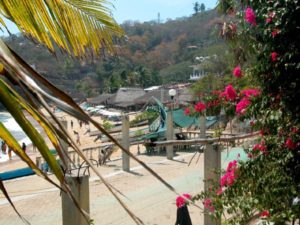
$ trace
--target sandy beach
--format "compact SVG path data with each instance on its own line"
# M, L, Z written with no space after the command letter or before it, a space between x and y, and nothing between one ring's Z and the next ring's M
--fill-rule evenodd
M131 172L122 172L121 150L116 150L111 157L112 161L108 162L106 166L96 167L99 171L110 183L124 194L127 198L121 197L122 199L129 207L145 224L154 225L174 224L176 220L176 206L175 204L176 194L167 189L167 188L136 162L131 159L130 164ZM59 190L38 176L35 175L6 181L5 180L4 184L17 208L20 212L31 224L48 225L57 225L62 223L61 199ZM167 160L165 156L148 156L144 154L145 148L140 144L140 150L142 154L137 157L142 160L176 189L180 193L186 193L195 194L202 190L203 185L202 178L203 180L202 156L198 163L194 162L189 166L187 165L194 153L190 152L178 152L174 160ZM90 207L91 217L96 225L121 225L130 225L134 223L95 174L91 171L90 182ZM57 113L58 117L68 122L68 131L74 139L74 130L79 133L81 143L78 147L83 148L94 147L101 144L101 141L94 142L95 136L90 136L87 130L93 131L95 127L84 125L80 128L79 122L65 113ZM0 224L23 224L11 207L2 193L0 196ZM28 166L15 155L12 160L1 163L1 171L8 171ZM201 224L201 214L198 208L192 206L189 208L193 224ZM32 146L28 146L28 153L34 162L39 153L33 150ZM133 146L129 149L133 154L137 155L137 146ZM100 117L94 117L98 122L102 122ZM73 128L71 128L71 119L73 122ZM49 178L53 178L52 174Z
M152 225L161 225L174 224L176 219L176 206L175 204L176 194L172 192L135 162L131 160L131 172L122 172L121 160L109 161L106 166L97 167L106 180L126 196L121 198L138 217L143 220L145 224ZM62 224L61 198L59 190L35 175L28 177L7 181L6 180L5 185L17 208L24 217L29 220L32 225L55 225ZM202 156L197 164L195 159L189 167L187 164L194 153L183 153L178 153L174 160L166 160L166 156L147 156L143 155L137 156L142 160L170 184L180 193L197 194L203 187L203 177ZM90 182L90 210L91 216L94 220L96 225L130 225L134 223L114 198L108 191L98 177L91 173ZM22 223L2 194L0 197L0 212L1 210L0 224L8 224L21 225ZM202 218L201 211L193 206L189 207L191 217L193 224L202 225ZM49 177L53 178L53 174Z

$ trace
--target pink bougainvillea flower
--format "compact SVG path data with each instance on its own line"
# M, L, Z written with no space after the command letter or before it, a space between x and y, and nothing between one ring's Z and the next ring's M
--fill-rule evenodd
M248 153L247 156L249 158L253 158L253 154L252 153Z
M186 193L187 194L183 194L183 196L187 199L191 199L191 195Z
M179 208L185 205L185 200L182 196L178 196L176 199L176 206Z
M232 186L234 183L236 178L236 174L235 173L237 169L237 160L234 160L230 162L227 167L226 172L220 179L220 184L221 188L225 186Z
M246 108L251 104L251 103L248 98L244 98L239 102L237 103L236 108L236 112L237 114L241 114L245 113Z
M265 154L268 154L267 149L268 148L264 145L263 141L261 144L255 144L252 149L254 150L252 151L259 151Z
M245 11L245 20L253 26L256 26L256 17L253 9L249 7L247 7Z
M267 17L269 18L266 18L266 23L271 23L272 22L272 18L271 17Z
M254 97L259 95L260 94L260 90L258 89L245 89L247 90L242 90L241 92L245 97L249 97L253 96Z
M222 187L227 186L231 186L233 185L236 178L235 173L235 171L233 170L229 172L227 172L221 177L220 182L220 186Z
M273 38L277 36L279 34L280 30L278 29L274 29L271 33L271 34Z
M204 200L203 203L204 207L206 208L210 208L212 203L212 200L209 198L208 198Z
M233 185L236 178L235 173L234 175L234 171L231 171L227 173L227 186L232 186Z
M242 77L242 74L240 65L239 65L235 67L233 71L233 75L238 78Z
M233 101L237 98L237 94L235 90L232 86L233 85L228 85L225 89L225 93L224 91L227 100Z
M276 52L272 52L271 54L271 58L273 62L276 62L278 59L278 53Z
M227 174L224 174L220 179L220 186L222 187L226 186L227 182Z
M254 121L250 121L250 126L254 126L255 124L255 122Z
M187 201L186 199L191 199L191 195L189 194L183 194L182 196L178 196L176 199L176 206L179 208L185 205Z
M227 172L231 172L231 171L236 169L237 167L237 160L234 160L230 162L229 163L226 170Z
M223 190L221 186L216 192L217 195L221 195L223 192Z
M285 143L286 147L290 149L291 150L295 150L293 149L297 148L297 144L293 142L294 141L290 138L288 138Z
M291 130L292 133L294 134L298 133L299 129L296 127L292 127Z
M184 111L185 116L186 115L190 115L190 108L186 108Z
M264 211L260 213L260 217L264 217L265 218L270 216L270 214L268 210L264 210Z
M205 104L201 102L198 102L195 106L195 111L197 112L201 112L205 110L206 108Z

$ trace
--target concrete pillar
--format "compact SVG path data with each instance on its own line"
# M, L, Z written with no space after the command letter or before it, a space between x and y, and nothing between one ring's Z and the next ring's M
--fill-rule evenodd
M130 149L129 129L130 125L129 123L129 119L127 115L124 115L122 118L122 139L121 143L124 148L130 150L129 147ZM130 158L128 154L123 151L122 152L122 167L123 171L125 171L129 172L130 170Z
M66 163L66 168L63 169L70 170L70 166L71 168L70 162L68 156L68 145L64 140L60 139L60 141L62 149L62 153L64 156ZM62 120L61 123L62 125L65 129L66 130L68 131L68 124L66 120Z
M174 134L173 121L173 117L172 110L170 110L167 112L167 116L166 127L167 125L166 136L167 140L173 140L174 138ZM172 145L170 145L166 147L167 155L167 159L172 160L174 156L174 150Z
M199 122L200 124L200 138L206 138L206 116L200 116Z
M86 176L79 176L79 177L72 175L66 174L66 180L70 187L74 196L79 204L79 205L85 212L89 214L90 209L89 208L89 178L86 174ZM87 221L87 220L79 210L74 203L70 198L67 193L63 192L62 193L62 213L63 225L86 225L90 224Z
M204 153L204 187L205 191L209 191L210 186L211 186L209 182L205 181L211 179L218 183L220 178L215 172L215 171L219 171L221 168L221 152L218 145L207 144ZM213 221L207 213L205 213L204 216L204 225L219 225L222 223L219 221Z

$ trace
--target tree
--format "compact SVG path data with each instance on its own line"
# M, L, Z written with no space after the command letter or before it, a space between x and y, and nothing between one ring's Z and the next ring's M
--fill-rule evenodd
M200 12L204 12L205 10L205 4L203 3L201 3L200 8Z
M199 10L199 3L197 2L195 2L193 7L194 13L196 16L198 14Z
M0 41L0 101L11 114L37 148L48 164L59 182L59 185L54 182L36 166L3 124L0 122L0 138L6 141L7 145L40 176L62 190L68 192L74 202L76 201L65 180L66 162L61 144L62 139L79 154L90 166L137 224L141 224L139 219L129 210L118 196L112 190L112 186L107 183L70 137L50 108L48 101L84 122L91 123L107 136L118 146L129 155L141 163L138 159L120 145L101 125L86 114L70 97L50 83L39 74L25 61L9 48L1 39ZM123 32L110 15L110 11L104 0L93 1L39 0L3 0L0 4L0 23L7 29L4 17L14 23L22 33L47 47L50 52L55 54L57 50L70 54L80 59L84 59L91 56L104 54L104 50L110 54L114 52L113 39L122 38ZM42 136L24 114L26 112L40 124L58 153L64 170L60 166L51 153ZM0 179L0 188L15 210L2 181ZM159 179L164 181L148 167L144 165L149 171ZM23 97L15 90L22 91ZM53 43L57 45L59 49L55 49ZM43 113L42 109L46 110L47 114Z

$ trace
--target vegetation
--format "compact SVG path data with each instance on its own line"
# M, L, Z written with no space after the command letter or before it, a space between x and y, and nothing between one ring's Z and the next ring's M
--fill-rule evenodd
M175 20L169 20L161 25L154 22L148 22L142 23L130 21L125 21L121 26L126 34L126 38L120 39L115 44L117 56L105 53L104 59L100 59L96 57L83 62L76 58L67 58L59 51L57 46L54 46L56 59L40 44L36 45L23 36L19 35L12 35L4 39L5 42L34 68L59 88L65 90L68 94L81 93L88 97L94 96L100 93L107 92L115 92L120 86L138 86L145 87L173 82L185 82L189 80L189 76L192 72L191 64L198 63L194 61L196 56L203 56L218 55L217 59L218 63L212 63L206 67L211 74L218 72L222 74L227 70L226 66L233 63L229 52L224 50L225 46L222 40L218 38L216 34L221 26L221 17L217 14L216 10L204 11L200 10L198 14L190 17L182 18Z
M228 113L233 113L241 119L250 119L254 130L260 131L259 143L245 150L248 155L248 161L235 160L230 162L226 170L220 172L221 178L217 183L208 181L211 185L210 189L198 195L194 199L202 199L205 209L205 213L209 213L216 220L226 219L226 224L250 224L260 217L267 225L271 222L278 224L294 223L300 216L300 203L299 199L300 187L300 107L298 103L299 95L300 51L299 40L300 36L299 26L299 19L300 13L298 1L291 0L287 1L233 1L219 0L219 6L222 11L229 15L224 23L222 33L230 45L231 50L235 53L236 65L232 69L234 75L232 85L228 85L225 90L221 92L219 96L224 99L222 107L228 108ZM255 89L237 92L236 88L245 77L249 80ZM205 111L205 105L200 109Z

